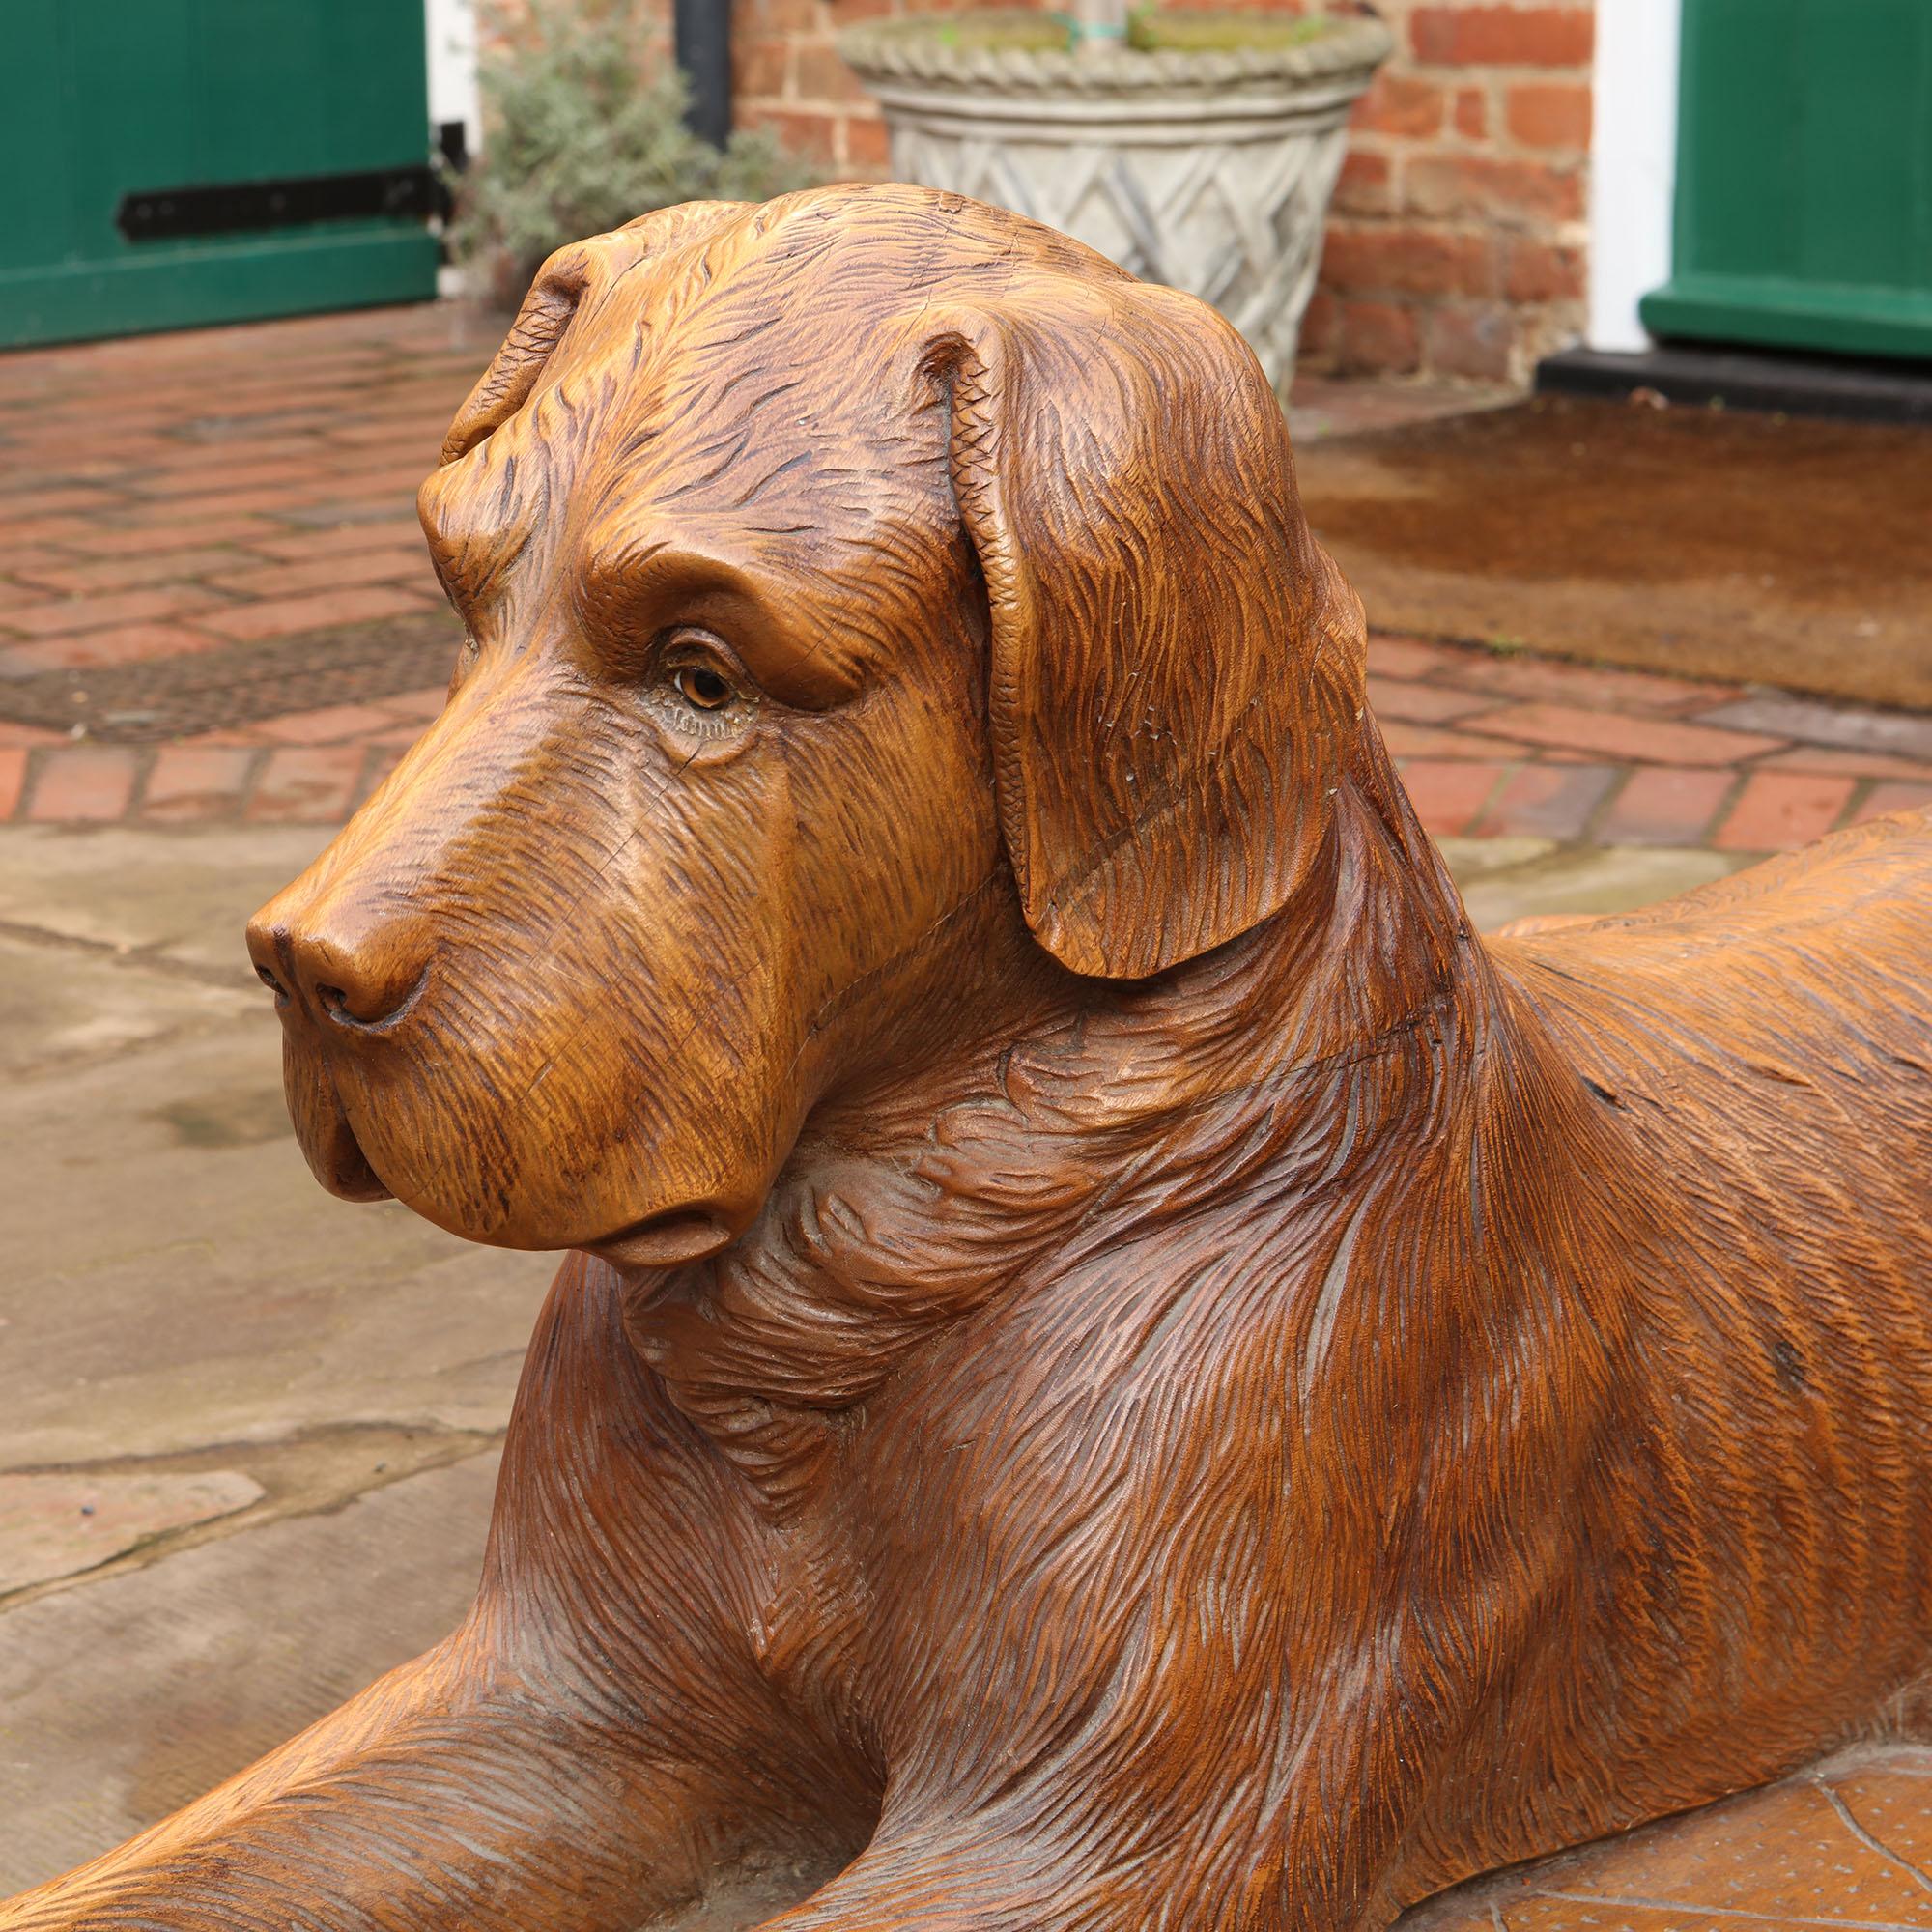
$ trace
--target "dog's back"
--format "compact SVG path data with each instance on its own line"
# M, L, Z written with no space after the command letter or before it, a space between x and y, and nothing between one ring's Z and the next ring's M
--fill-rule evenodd
M1638 915L1495 944L1496 967L1602 1102L1614 1167L1589 1191L1615 1220L1612 1268L1632 1317L1618 1440L1600 1490L1620 1548L1603 1597L1605 1642L1655 1655L1619 1670L1624 1790L1658 1811L1753 1776L1769 1774L1885 1717L1932 1664L1932 1203L1925 1183L1932 1120L1932 812L1880 820Z

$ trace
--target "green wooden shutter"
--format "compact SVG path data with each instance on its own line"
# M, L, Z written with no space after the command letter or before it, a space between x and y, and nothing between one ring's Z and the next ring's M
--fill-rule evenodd
M1654 333L1881 355L1932 356L1932 0L1685 0L1672 278L1640 303L1643 322Z
M43 342L424 298L434 294L439 246L420 218L372 213L289 222L263 195L227 204L247 225L223 232L133 239L124 230L129 196L297 182L325 211L341 198L342 177L421 167L429 151L423 0L7 0L0 12L0 71L6 73L0 127L0 172L10 203L0 222L0 343Z

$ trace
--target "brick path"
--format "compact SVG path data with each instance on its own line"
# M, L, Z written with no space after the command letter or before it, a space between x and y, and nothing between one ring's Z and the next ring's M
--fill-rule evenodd
M412 499L452 412L494 345L500 325L447 303L39 352L0 358L0 819L60 823L339 822L393 764L440 702L435 683L327 703L330 647L398 623L436 649L440 602L414 522ZM1428 826L1439 836L1527 834L1560 840L1776 851L1884 810L1932 802L1932 720L1381 634L1372 642L1371 698ZM93 701L130 667L234 663L297 639L307 642L286 709L161 741ZM1303 433L1321 433L1443 407L1427 392L1312 383L1296 399ZM73 726L62 731L22 700L51 684L73 701Z

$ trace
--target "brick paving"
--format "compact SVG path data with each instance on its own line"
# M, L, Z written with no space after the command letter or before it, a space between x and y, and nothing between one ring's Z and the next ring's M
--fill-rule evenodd
M445 621L412 505L452 412L496 344L501 321L441 303L20 354L0 358L0 820L45 823L339 822L382 780L440 702L428 678L386 691L369 670L393 627L415 640L414 665L434 665ZM1429 828L1439 836L1528 836L1563 841L1777 851L1880 811L1932 802L1932 718L1379 633L1371 645L1371 700ZM1445 391L1314 381L1296 394L1297 432L1307 438L1441 411L1458 400ZM220 725L161 738L92 699L141 679L137 701L153 707L157 678L186 688L200 658L232 701ZM272 679L243 699L242 669L256 664ZM72 724L50 723L50 680ZM275 650L293 654L304 674L286 677Z

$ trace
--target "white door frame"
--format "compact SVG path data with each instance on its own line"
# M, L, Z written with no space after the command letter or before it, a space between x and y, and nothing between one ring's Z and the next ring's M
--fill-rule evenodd
M1677 128L1681 0L1598 0L1596 12L1587 341L1594 350L1641 352L1653 341L1637 318L1638 298L1669 279Z
M465 125L467 149L473 156L480 146L481 132L477 79L477 28L474 0L426 0L425 12L430 122L433 128L457 120Z

